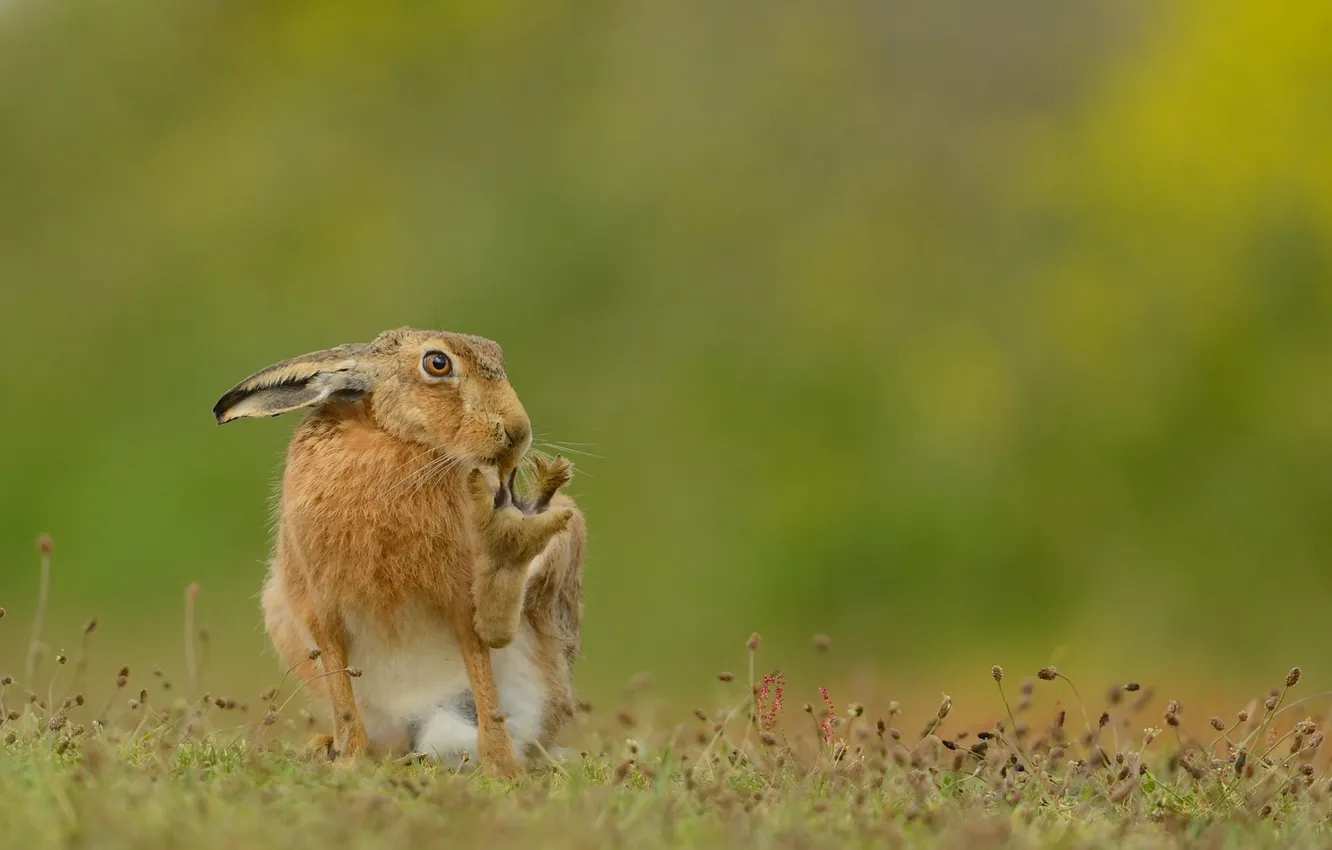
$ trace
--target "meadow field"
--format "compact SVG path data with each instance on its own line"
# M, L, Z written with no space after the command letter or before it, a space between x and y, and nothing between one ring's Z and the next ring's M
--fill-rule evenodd
M97 620L84 623L76 649L55 651L41 637L47 597L34 608L23 677L0 676L0 832L13 847L163 848L452 846L635 847L1323 847L1332 831L1332 780L1324 730L1332 718L1332 691L1318 691L1297 666L1235 711L1205 718L1170 695L1170 683L1119 681L1098 689L1051 665L1015 674L997 665L975 673L966 691L976 704L959 706L948 693L931 705L854 701L842 687L819 686L806 702L772 663L757 632L733 650L735 669L697 672L712 681L716 700L686 712L677 694L659 694L646 674L628 683L613 704L582 703L556 749L542 751L516 781L493 778L467 755L448 765L415 753L333 760L310 741L322 730L290 670L257 694L209 691L205 656L212 637L196 625L197 586L184 598L183 669L135 669L98 662ZM0 628L11 643L26 626L1 608ZM809 651L823 659L836 652L831 637L815 635Z

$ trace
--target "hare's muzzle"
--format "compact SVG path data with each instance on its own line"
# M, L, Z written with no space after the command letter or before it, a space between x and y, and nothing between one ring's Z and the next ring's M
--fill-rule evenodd
M492 459L502 480L514 470L530 446L532 437L530 422L525 417L511 419L507 422L496 422L492 427L496 447Z

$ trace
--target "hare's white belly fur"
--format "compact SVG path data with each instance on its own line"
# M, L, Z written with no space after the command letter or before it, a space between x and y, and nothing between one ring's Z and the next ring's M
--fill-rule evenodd
M403 740L419 752L456 763L464 751L477 758L477 727L473 702L469 713L463 705L471 696L470 682L452 628L437 615L408 606L395 619L395 634L389 635L374 619L352 615L345 617L349 665L360 669L363 675L353 680L353 691L369 740L386 745ZM529 745L539 737L547 699L545 679L536 661L535 635L524 620L512 644L491 651L495 682L515 753L522 759Z

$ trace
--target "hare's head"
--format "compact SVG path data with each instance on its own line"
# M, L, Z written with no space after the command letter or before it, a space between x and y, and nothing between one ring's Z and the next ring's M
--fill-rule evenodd
M477 465L496 465L503 473L513 468L531 444L531 424L506 375L501 346L484 338L441 331L400 329L386 332L370 343L344 345L280 362L258 372L229 390L212 409L220 425L238 418L278 415L295 409L365 400L376 424L392 436L465 459Z

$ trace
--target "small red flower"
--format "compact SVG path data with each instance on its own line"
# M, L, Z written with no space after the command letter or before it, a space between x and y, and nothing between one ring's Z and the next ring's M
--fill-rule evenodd
M756 699L759 712L760 727L764 730L770 730L775 727L779 715L782 709L784 690L784 675L778 671L773 674L763 676Z
M833 725L836 717L834 705L830 698L827 688L820 686L819 691L827 709L827 713L825 717L819 721L819 726L823 733L823 739L825 743L831 741Z

